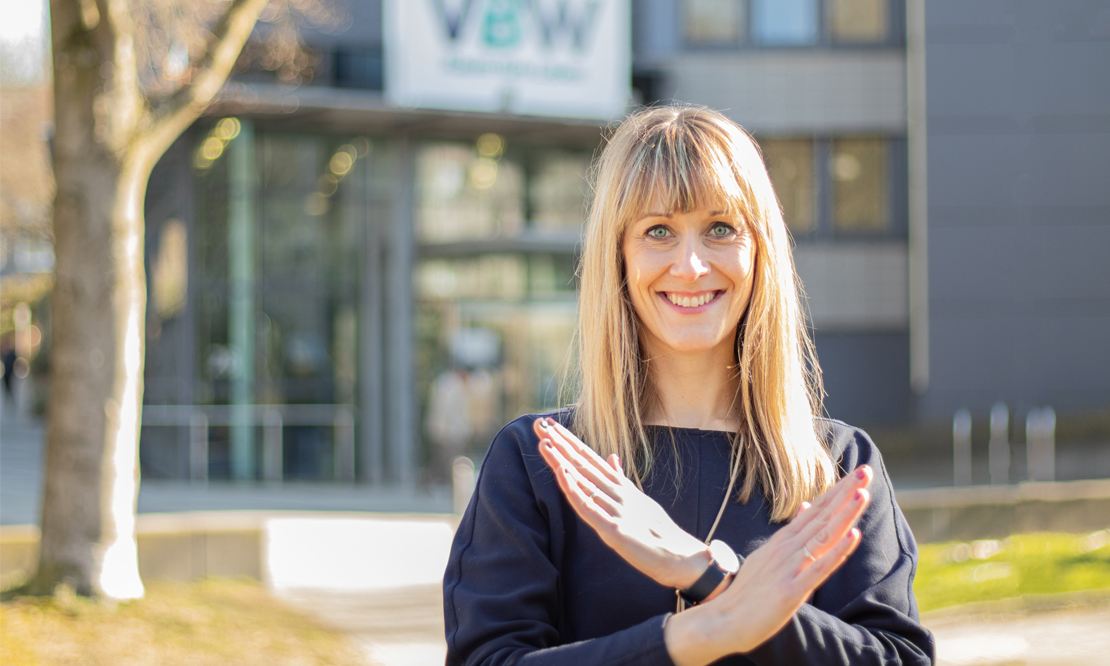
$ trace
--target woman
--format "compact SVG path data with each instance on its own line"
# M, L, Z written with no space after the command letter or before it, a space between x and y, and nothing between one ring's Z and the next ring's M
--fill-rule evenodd
M912 587L917 548L897 506L878 452L864 432L821 418L819 371L800 308L787 231L757 148L745 131L716 112L699 108L655 108L631 117L613 134L596 167L594 196L582 261L579 330L580 396L572 409L517 419L496 436L456 536L443 584L449 664L709 664L875 664L932 663L932 638L918 622Z

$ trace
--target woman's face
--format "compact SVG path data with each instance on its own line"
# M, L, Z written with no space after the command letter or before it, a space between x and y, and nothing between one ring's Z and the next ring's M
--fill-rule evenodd
M652 205L644 216L630 225L624 236L623 250L628 288L633 306L642 326L640 338L651 357L673 352L689 353L716 350L732 359L736 328L750 301L755 264L755 241L745 222L711 208L700 208L684 213L665 214L660 206Z

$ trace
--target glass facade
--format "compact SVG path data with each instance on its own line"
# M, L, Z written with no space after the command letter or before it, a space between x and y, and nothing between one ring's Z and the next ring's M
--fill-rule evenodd
M576 309L574 250L584 219L588 152L546 147L513 148L495 135L482 135L474 144L430 143L418 148L416 202L421 256L416 269L416 372L425 481L449 481L450 461L459 454L479 457L500 427L520 414L560 406L560 387L569 358ZM427 222L430 216L452 216L451 222ZM462 202L458 216L451 215L453 202ZM451 232L430 233L434 223Z
M418 242L434 243L512 235L521 232L524 220L523 173L519 163L502 155L501 149L491 137L492 146L484 146L486 155L479 151L477 146L458 143L439 143L419 148L417 156L417 171L416 230Z
M149 246L151 315L142 455L147 477L222 479L404 480L405 468L397 456L412 456L412 481L448 482L450 459L461 454L480 456L499 427L521 413L558 406L576 312L575 255L584 217L590 150L553 146L507 147L503 137L484 133L473 140L401 143L361 136L256 129L246 120L196 131L186 167L193 198L180 215L159 222L152 214ZM405 383L413 387L411 443L407 454L392 444L398 392ZM415 258L407 265L396 255L407 243Z
M179 329L171 341L159 335L148 341L148 404L182 408L175 411L153 411L144 430L144 463L153 476L183 476L188 456L180 450L192 417L204 415L206 435L204 478L244 478L329 479L351 474L351 451L340 452L343 421L352 421L358 404L359 326L367 212L372 198L368 168L376 151L368 138L260 131L237 121L232 135L219 137L219 125L201 139L192 160L193 217L187 224L175 219L156 230L163 244L177 236L192 238L178 243L190 246L188 290L174 312L160 304L167 290L161 253L152 274L152 299L160 331L171 325ZM165 359L178 354L181 342L192 354L187 385L164 375ZM173 455L157 454L157 441L178 450ZM265 448L274 441L281 443L276 452ZM175 380L177 390L166 389Z

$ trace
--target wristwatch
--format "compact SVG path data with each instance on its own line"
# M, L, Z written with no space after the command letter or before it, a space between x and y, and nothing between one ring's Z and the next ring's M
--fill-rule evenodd
M726 577L737 573L740 567L740 561L736 554L729 545L720 540L715 539L709 543L711 563L699 579L687 589L679 591L681 597L689 604L696 604L706 599Z

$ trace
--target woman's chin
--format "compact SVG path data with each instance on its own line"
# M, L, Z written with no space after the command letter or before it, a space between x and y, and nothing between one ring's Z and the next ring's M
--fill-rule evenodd
M690 355L696 355L717 352L727 351L731 357L732 351L731 347L734 336L668 336L664 338L656 338L655 344L651 346L657 354Z

